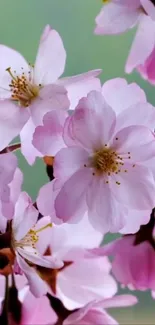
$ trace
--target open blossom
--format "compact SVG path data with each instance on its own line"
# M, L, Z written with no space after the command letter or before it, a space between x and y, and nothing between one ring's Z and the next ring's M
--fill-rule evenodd
M51 256L56 259L61 259L65 263L63 267L56 270L51 270L40 267L37 268L43 278L51 289L51 293L62 301L65 307L70 310L84 306L87 303L95 299L108 298L114 295L117 290L116 282L110 274L111 266L107 258L103 257L89 259L85 258L86 249L90 248L98 247L102 240L102 235L91 226L86 215L79 224L71 224L73 225L65 224L59 225L53 224L52 228L48 228L41 234L42 240L40 237L41 244L38 245L38 250L43 254L45 251L47 246L45 238L50 238L50 243L48 247L48 251L51 250ZM44 224L48 224L50 221L50 217L44 217L38 221L38 227L44 227ZM43 241L45 245L41 245Z
M117 78L105 82L102 88L102 93L106 101L112 108L117 116L115 129L118 130L121 128L136 125L141 125L149 127L152 131L154 130L155 110L153 106L147 103L145 93L136 83L128 84L125 79ZM40 190L37 200L37 205L40 211L44 216L49 215L51 216L51 220L56 223L61 222L61 219L56 218L56 214L54 204L55 199L58 194L60 189L56 184L57 180L44 185ZM152 207L148 210L137 210L127 209L124 213L125 222L125 226L120 230L123 233L134 233L138 231L140 226L149 222L149 218L152 208ZM38 148L46 155L51 155L56 146L58 149L58 142L60 139L59 137L55 138L55 142L52 141L52 136L50 131L52 128L52 123L51 119L45 119L45 123L40 132L40 137L35 133L33 141ZM66 136L67 122L64 130L65 138L66 140ZM78 213L78 218L83 216L83 213ZM136 217L133 224L132 217L134 214ZM41 141L41 136L45 135L44 141ZM151 160L152 164L150 165L155 166L155 162ZM71 117L67 120L69 121L73 118ZM74 141L73 144L74 147Z
M35 270L34 266L38 265L42 266L46 268L58 268L63 266L63 262L59 259L55 257L51 256L42 256L37 249L37 244L39 240L39 236L42 231L43 233L45 228L51 227L51 223L49 224L45 224L43 228L35 229L37 222L38 216L38 212L34 206L29 196L24 191L20 195L15 207L15 213L9 230L8 231L8 236L10 233L10 248L4 248L0 250L1 255L7 256L9 263L4 269L0 271L2 274L6 274L12 271L12 266L15 273L19 273L23 272L28 279L31 290L34 295L38 296L43 293L47 292L47 287L43 281L39 276ZM50 238L47 239L50 241Z
M110 308L123 307L131 306L136 304L137 302L137 298L131 295L119 295L108 299L104 299L96 301L95 300L91 302L82 308L74 312L66 318L66 319L63 323L63 325L70 325L74 324L81 325L95 324L118 325L118 322L114 319L107 313L106 309Z
M21 54L14 50L4 45L0 45L0 54L1 58L0 65L0 133L1 137L0 146L1 151L16 136L20 134L21 138L22 152L31 165L37 156L42 156L40 152L32 146L32 142L33 134L37 125L41 125L43 120L44 115L48 112L54 111L56 116L58 111L64 122L67 115L67 110L76 106L79 99L91 90L100 88L100 81L97 77L101 70L90 71L86 73L68 78L63 78L59 80L64 71L66 59L66 52L64 48L62 40L59 34L48 25L45 28L41 37L39 46L34 66L29 64ZM53 132L55 137L55 129Z
M116 118L116 114L112 109L105 101L103 96L98 92L93 91L80 101L73 115L67 119L64 135L64 139L68 148L61 149L56 156L54 162L54 172L57 182L57 186L60 190L55 201L56 216L66 222L81 215L81 212L87 210L89 218L94 227L103 232L112 231L117 231L125 226L125 219L126 209L151 210L154 205L154 180L152 171L145 166L145 161L151 160L154 156L155 148L155 140L152 131L147 127L140 125L132 125L117 129L121 115ZM143 134L143 139L140 135Z
M138 24L138 27L135 38L132 45L129 56L127 60L126 67L126 72L130 73L135 68L137 68L144 78L154 83L155 81L155 61L154 57L155 49L155 6L154 1L148 0L119 0L117 1L114 0L110 1L105 2L99 14L96 18L96 23L95 34L117 34L122 33Z
M112 272L115 277L122 285L127 287L132 290L139 290L144 291L150 289L154 295L155 287L155 281L154 277L155 267L155 239L154 235L155 229L154 211L151 215L151 219L147 225L141 226L140 230L136 234L132 235L124 236L121 238L109 243L102 247L90 250L89 251L91 258L93 253L96 259L96 256L106 256L104 255L112 256Z

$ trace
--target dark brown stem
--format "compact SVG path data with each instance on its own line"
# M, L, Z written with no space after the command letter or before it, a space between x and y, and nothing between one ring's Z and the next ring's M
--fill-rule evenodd
M17 143L13 144L5 148L1 151L0 150L0 154L12 152L17 150L21 148L21 143Z
M5 297L3 305L2 312L0 318L0 324L7 325L9 325L8 313L8 309L9 295L9 287L8 276L6 276L5 281Z

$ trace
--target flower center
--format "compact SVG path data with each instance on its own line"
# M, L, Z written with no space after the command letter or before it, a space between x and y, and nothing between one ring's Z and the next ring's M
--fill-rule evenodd
M110 148L102 148L94 153L94 155L92 159L92 166L99 175L103 174L114 173L118 172L119 168L119 164L122 164L121 157L118 156L116 152L115 152Z
M27 77L23 72L21 76L16 76L15 73L13 74L10 67L5 70L10 74L10 75L12 78L10 85L9 84L12 95L11 98L13 99L11 100L17 101L20 105L24 107L28 107L35 98L39 95L39 91L41 87L41 85L38 86L32 83L31 76L31 71L29 71L30 74L29 81Z
M13 243L14 245L12 246L23 248L27 246L34 248L36 248L36 243L38 242L39 238L38 233L50 227L52 227L52 223L50 223L41 228L37 230L31 229L30 230L25 236L24 238L19 241L15 241L17 240L13 239Z

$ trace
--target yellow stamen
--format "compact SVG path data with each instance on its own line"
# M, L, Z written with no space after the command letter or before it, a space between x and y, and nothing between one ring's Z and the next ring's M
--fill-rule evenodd
M13 72L12 74L11 67L9 67L5 70L8 72L12 79L9 86L12 94L11 98L13 99L11 100L17 101L20 105L24 107L28 107L35 98L39 95L39 91L41 87L41 85L37 85L33 84L31 76L31 69L29 72L29 79L24 73L23 71L21 75L16 75L16 74L15 70L13 75Z
M50 227L52 228L52 223L50 223L37 230L34 232L36 233L40 232Z

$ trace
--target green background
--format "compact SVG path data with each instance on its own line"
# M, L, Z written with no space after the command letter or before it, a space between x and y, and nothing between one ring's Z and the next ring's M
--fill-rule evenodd
M94 23L95 17L99 11L102 5L100 0L6 0L0 0L0 42L18 50L26 57L29 62L34 62L40 35L45 25L49 24L59 32L64 42L67 53L67 60L65 76L69 76L87 71L93 69L102 68L103 72L101 78L103 82L108 79L116 77L125 77L129 82L136 81L145 90L148 100L155 104L155 92L153 87L144 81L135 73L129 76L124 74L124 67L133 37L135 31L131 31L123 35L117 36L97 36L93 35ZM140 303L138 306L113 312L117 319L122 324L155 324L155 303L151 298L149 293L139 293ZM24 158L19 155L19 163L25 175L24 188L35 198L40 185L46 182L46 176L43 163L38 160L34 167L29 167Z

